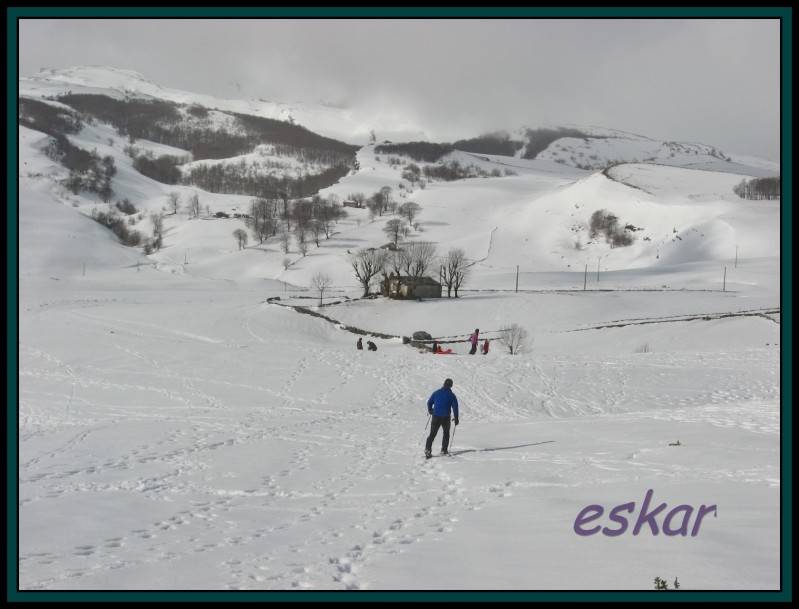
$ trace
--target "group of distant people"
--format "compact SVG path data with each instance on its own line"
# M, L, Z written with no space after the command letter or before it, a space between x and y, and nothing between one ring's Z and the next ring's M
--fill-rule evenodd
M470 336L468 340L471 346L470 349L469 354L473 355L477 353L479 342L479 329L476 329ZM452 354L453 352L452 348L442 349L441 345L436 340L433 344L432 350L434 354ZM484 339L482 346L480 349L482 354L484 355L488 354L490 341L488 339Z
M367 341L367 349L370 351L377 351L377 347L375 343L374 342L370 340L371 341ZM359 338L356 344L356 348L359 350L363 350L363 342L362 338L359 337Z
M474 333L471 334L469 338L470 348L469 354L473 355L477 353L479 342L479 329L475 329ZM432 352L435 354L453 354L453 350L451 348L443 349L437 341L433 342ZM484 355L488 354L490 341L486 338L480 348L482 354ZM369 340L367 343L367 349L370 351L377 351L377 346L373 341ZM356 343L357 350L362 350L364 349L362 337L359 337Z

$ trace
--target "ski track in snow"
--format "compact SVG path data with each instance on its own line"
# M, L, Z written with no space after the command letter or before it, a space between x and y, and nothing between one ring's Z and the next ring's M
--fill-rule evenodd
M482 452L461 444L469 425L599 415L708 424L773 434L779 431L774 412L777 385L768 380L746 381L740 375L754 364L748 352L714 353L713 368L723 372L711 388L679 395L676 382L702 355L665 353L608 357L598 362L590 358L505 359L501 368L478 355L449 359L420 355L403 347L400 351L356 352L339 344L314 346L284 365L282 382L263 384L217 378L164 350L155 356L135 345L161 340L232 352L275 344L263 336L254 321L270 314L261 306L242 310L241 335L225 342L158 324L109 317L77 316L90 329L115 327L114 365L98 359L76 363L41 348L20 344L21 509L87 494L135 494L159 503L161 515L112 536L102 526L69 549L20 552L21 586L29 590L84 586L79 582L125 582L115 574L202 557L216 565L216 579L202 582L203 587L237 589L371 588L381 583L370 579L370 565L377 559L407 552L410 547L456 533L464 513L486 509L519 491L543 485L563 486L587 468L611 481L628 476L630 468L646 467L658 477L761 480L769 471L717 468L713 475L677 465L665 469L639 452L623 463L597 455L577 458L562 454L549 457L556 472L548 481L499 480L489 485L468 485L457 462L519 462L527 453ZM455 437L452 459L422 461L424 403L431 389L419 381L450 375L456 365L463 423ZM278 442L289 448L282 466L264 467L259 477L231 489L213 465L217 458L240 448L257 455L259 445ZM150 437L134 432L129 444L102 456L90 447L124 423L163 423L165 427ZM64 438L41 450L26 447L51 435ZM370 490L383 476L390 476L393 492ZM647 389L635 399L629 388L643 374ZM237 392L262 398L246 406L236 397ZM650 411L640 407L649 401L673 403ZM325 461L335 465L325 475L313 473ZM370 397L349 404L347 398L366 390ZM140 401L160 396L157 407ZM301 397L313 385L313 397ZM142 395L130 402L120 396ZM757 362L766 370L773 362Z
M44 154L46 135L23 126L20 135L19 464L19 584L21 589L351 589L651 587L652 577L676 569L685 588L750 589L772 586L778 569L779 420L779 201L742 201L730 190L742 175L637 164L616 166L626 184L560 164L555 144L538 161L458 152L449 157L490 170L511 163L515 175L413 185L394 191L398 201L414 199L423 209L410 238L463 249L472 272L460 298L419 303L345 298L360 293L343 252L384 243L383 218L368 222L366 210L350 209L331 238L285 267L274 239L238 252L232 247L231 222L191 219L182 211L166 217L164 249L145 257L137 248L126 248L88 216L104 206L89 192L73 195L55 182L67 173ZM577 509L593 502L637 499L647 487L678 501L723 501L719 527L681 547L664 539L577 539L571 528ZM422 328L446 337L517 321L538 339L532 351L512 358L493 345L490 355L435 356L377 337L378 353L354 350L355 337L327 321L265 303L303 293L315 272L328 273L345 300L323 311L344 324L402 336ZM115 198L133 200L142 213L132 224L145 234L169 191L188 196L194 187L160 184L137 173L123 150L127 142L111 126L97 122L70 136L72 143L116 159ZM461 411L449 457L423 460L427 397L447 377L454 378ZM357 151L359 169L319 193L344 198L401 182L402 167L378 161L372 145ZM631 246L617 249L589 236L590 214L604 207L642 231ZM576 152L599 152L597 161L638 156L639 137L565 141ZM250 204L250 197L200 192L204 205L236 214ZM717 170L762 173L765 167L708 160ZM115 83L131 74L98 69Z

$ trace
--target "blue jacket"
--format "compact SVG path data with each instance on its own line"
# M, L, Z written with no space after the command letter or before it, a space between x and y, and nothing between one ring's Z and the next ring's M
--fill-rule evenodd
M427 403L428 409L433 408L433 416L450 417L450 410L451 408L455 418L458 418L458 402L456 396L449 387L442 387L434 392L429 399Z

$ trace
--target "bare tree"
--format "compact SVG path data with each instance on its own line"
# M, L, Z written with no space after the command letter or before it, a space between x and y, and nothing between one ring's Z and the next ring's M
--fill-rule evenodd
M508 348L511 355L517 354L526 349L528 345L527 341L528 337L527 331L516 323L503 327L500 331L500 340L502 344Z
M404 221L400 219L395 218L388 221L382 230L387 234L388 237L392 239L394 246L396 246L400 235L402 234L405 223Z
M248 239L247 232L242 229L237 229L233 232L233 236L236 238L239 248L239 250L244 249L247 243Z
M365 194L359 192L357 193L353 193L349 195L349 199L353 201L359 207L365 207L366 198Z
M160 213L152 213L150 217L152 225L152 233L153 237L152 242L153 249L157 250L161 248L163 235L163 215Z
M386 263L387 253L385 250L377 249L363 249L350 256L350 262L357 279L364 289L364 297L369 294L369 287L373 279L381 273L382 273Z
M189 197L188 201L188 205L189 213L192 218L197 218L200 216L200 212L201 208L198 194L195 192Z
M341 206L334 204L328 204L319 209L317 219L321 228L324 232L327 239L330 238L333 226L333 223L337 223L341 219L347 217L347 213Z
M173 192L168 193L167 197L168 201L168 207L172 212L173 215L178 213L177 212L179 208L180 198L179 192Z
M382 186L379 192L380 196L381 209L381 213L389 210L392 203L392 191L391 187L387 186Z
M370 220L374 220L375 217L379 215L382 216L383 205L382 200L382 196L380 193L376 193L373 196L366 200L366 206L369 211Z
M319 247L319 242L321 234L325 232L324 225L323 221L315 218L311 221L310 226L310 232L316 246Z
M410 274L411 264L411 258L410 243L403 243L395 253L392 262L392 268L397 269L397 275L403 275L407 276Z
M319 302L319 306L322 306L323 302L323 295L325 290L331 285L332 281L329 275L320 272L313 275L311 282L311 286L319 292L320 298Z
M429 242L410 242L403 245L403 268L406 272L405 274L410 277L419 278L425 275L435 259L436 255L436 249L434 244Z
M418 216L421 209L421 206L414 202L408 202L401 205L398 210L399 214L404 217L408 219L408 223L412 225L415 217Z
M290 234L287 229L281 233L280 238L281 249L284 254L289 253L290 247Z
M451 293L454 288L456 299L458 296L458 290L463 284L468 274L468 268L466 263L465 252L461 249L451 249L442 260L441 276L443 284L447 287L447 298L451 297Z
M404 258L404 250L400 249L397 249L393 251L387 251L385 262L382 272L383 278L383 283L386 284L391 276L395 276L398 277L402 275Z
M421 172L419 166L414 163L411 163L405 166L405 170L402 174L402 178L410 182L412 186L419 180Z
M283 206L282 214L282 218L286 221L286 229L290 231L291 230L290 223L289 202L291 195L288 188L287 189L279 192L278 194Z
M110 205L112 199L114 195L114 192L112 188L110 179L105 179L99 189L98 194L102 201Z
M385 269L393 275L398 276L402 275L404 256L404 250L400 249L387 254Z
M291 215L295 222L295 230L299 230L303 232L307 232L310 225L311 221L314 216L314 211L319 205L318 201L316 202L309 200L299 200L301 201L296 201L291 211Z
M307 235L305 227L298 223L295 227L295 235L297 243L298 250L304 258L307 255L308 249Z
M254 236L258 239L261 244L271 235L276 232L277 224L272 214L269 202L265 199L261 198L256 198L251 204L249 217L246 221L247 225L253 232Z

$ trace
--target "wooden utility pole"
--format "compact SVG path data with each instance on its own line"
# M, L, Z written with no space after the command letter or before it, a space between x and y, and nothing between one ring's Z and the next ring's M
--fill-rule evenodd
M597 282L599 282L599 278L600 266L601 257L598 257L597 270L597 279L596 277Z
M724 270L723 285L723 291L726 292L726 266L724 266Z
M587 266L588 268L587 262L585 266L584 281L584 291L586 290L587 280Z
M517 265L516 272L516 283L515 292L518 293L518 288L519 270L519 265Z

